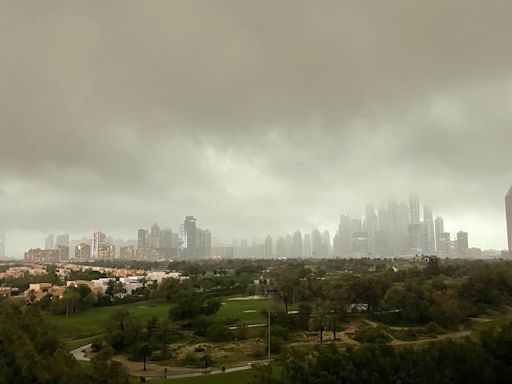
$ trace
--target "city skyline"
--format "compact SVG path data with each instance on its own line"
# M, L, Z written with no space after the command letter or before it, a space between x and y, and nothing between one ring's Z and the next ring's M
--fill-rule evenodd
M40 243L49 232L80 234L105 229L117 237L127 237L143 223L179 223L187 214L194 213L223 239L322 227L334 232L340 213L357 214L371 201L377 208L393 196L401 197L414 190L447 218L451 233L464 227L480 247L503 249L508 246L502 196L512 181L510 142L512 138L512 52L509 48L511 2L494 2L483 9L480 1L466 0L462 5L400 2L329 2L328 6L287 1L244 4L228 1L219 3L161 2L141 7L135 3L123 4L122 10L116 3L59 4L60 12L51 13L42 5L6 1L0 19L9 37L0 41L3 54L0 70L5 74L0 92L0 231L7 233L7 253L20 255L28 243Z
M477 257L482 249L471 239L468 243L468 232L463 230L449 231L444 218L436 214L435 221L431 206L423 202L417 193L411 193L408 200L390 199L386 207L377 208L371 204L367 204L364 213L352 217L347 214L340 214L337 229L314 228L310 230L298 229L278 234L255 234L237 239L232 239L229 243L224 239L218 240L208 229L204 230L196 226L196 217L186 216L185 221L174 228L168 227L160 227L156 222L148 229L138 228L135 240L132 235L122 238L101 232L92 232L90 237L72 238L69 233L59 234L50 233L45 240L43 250L56 250L59 246L69 248L69 254L72 259L76 253L80 255L89 255L91 259L113 258L162 259L182 258L189 259L225 256L226 248L232 247L228 257L391 257L419 254L435 254L445 257L464 257L468 249L473 250L470 257ZM510 189L505 198L507 218L510 216ZM75 256L80 259L88 259L83 256ZM83 253L86 246L88 253Z

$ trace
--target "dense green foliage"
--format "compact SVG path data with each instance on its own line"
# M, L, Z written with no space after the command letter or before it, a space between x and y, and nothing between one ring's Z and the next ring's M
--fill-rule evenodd
M508 324L504 329L486 334L481 344L466 340L462 342L440 341L417 349L398 349L382 344L364 344L358 347L339 350L333 344L317 348L311 354L299 351L291 353L284 359L282 372L279 378L272 379L273 384L371 384L402 383L427 384L431 383L450 384L464 383L468 384L509 383L512 372L512 324ZM267 368L263 366L255 382L265 384L269 382L266 372Z
M98 356L91 361L91 370L85 371L81 366L64 348L57 336L47 324L41 312L38 308L30 306L23 308L7 300L0 300L0 383L17 384L46 384L89 383L114 384L126 382L125 374L119 366L111 362L111 356L107 348L103 355Z

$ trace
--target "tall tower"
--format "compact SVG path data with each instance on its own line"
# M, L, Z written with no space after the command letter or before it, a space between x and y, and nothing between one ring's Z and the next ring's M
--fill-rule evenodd
M420 208L419 197L417 193L412 193L410 196L410 204L409 202L410 210L410 223L412 224L416 224L420 223Z
M438 216L435 220L435 233L436 251L438 255L440 253L441 245L441 233L444 233L444 221L442 217Z
M311 235L308 233L306 233L303 238L303 253L305 257L311 257L312 253Z
M347 214L341 214L340 217L340 222L338 228L338 236L339 236L338 240L340 255L336 256L343 257L348 257L351 255L352 247L352 243L353 227L351 224L350 216Z
M158 224L156 223L155 222L151 228L150 237L150 247L152 248L156 248L156 249L160 248L160 228Z
M3 232L0 232L0 259L2 259L6 257L6 248L5 244L6 240L5 235Z
M430 207L425 205L423 211L424 233L425 234L424 239L424 243L423 252L427 254L431 255L435 253L435 247L434 224L432 210Z
M147 249L149 246L149 233L147 230L143 229L139 229L138 232L138 236L137 249L140 250Z
M512 186L511 186L505 197L506 215L507 225L508 245L509 255L511 255L512 257Z
M302 236L301 232L298 230L294 233L293 237L292 250L292 257L302 258L303 256L303 245Z
M47 250L54 249L55 247L55 239L54 234L49 234L46 239L45 242L45 249Z
M265 239L264 246L264 256L269 259L273 257L273 243L272 238L269 234Z
M94 260L95 259L99 258L100 254L100 246L106 243L106 236L104 233L100 232L95 232L92 234L91 245L91 256Z
M183 254L189 257L197 257L197 238L196 219L192 216L186 216L184 223L180 227L181 246Z

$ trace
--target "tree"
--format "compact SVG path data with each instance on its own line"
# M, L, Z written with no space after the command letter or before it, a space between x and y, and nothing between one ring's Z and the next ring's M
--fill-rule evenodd
M323 303L317 303L314 309L312 314L310 323L312 328L320 331L320 342L323 343L323 332L325 331L327 323L329 318L327 309Z
M169 343L171 335L171 327L169 321L166 319L159 319L156 323L153 329L153 334L162 344L162 352L164 357L166 357L167 348L167 344Z
M110 345L117 350L122 350L137 343L138 340L141 333L141 329L140 325L131 312L124 308L120 308L112 313L109 319L108 318L106 329Z

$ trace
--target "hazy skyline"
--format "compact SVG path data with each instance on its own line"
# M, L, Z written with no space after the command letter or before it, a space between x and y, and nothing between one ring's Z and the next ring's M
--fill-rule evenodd
M42 242L48 233L86 234L99 229L118 237L135 238L137 228L157 223L175 229L187 214L196 216L201 227L211 229L214 239L250 238L304 231L335 228L342 213L361 217L367 202L381 207L391 197L406 201L413 190L435 213L444 217L448 231L468 230L472 247L505 249L507 245L504 196L512 183L512 52L510 48L512 2L492 1L257 1L157 1L17 2L0 0L0 71L0 229L7 233L7 252L13 256Z

